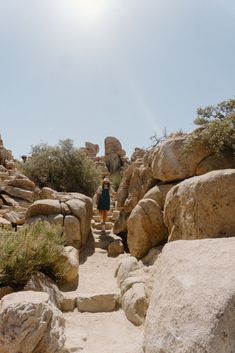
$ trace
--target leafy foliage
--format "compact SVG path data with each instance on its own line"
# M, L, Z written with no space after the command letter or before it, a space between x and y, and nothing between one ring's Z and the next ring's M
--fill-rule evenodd
M62 229L60 225L52 225L47 222L38 222L30 226L25 226L17 232L0 229L0 286L10 286L15 289L23 288L33 273L39 270L56 281L59 281L62 277L67 268L66 259L60 255L63 248L64 240L62 236Z
M212 152L219 153L226 150L229 151L235 151L235 99L230 99L230 100L222 102L215 106L209 106L205 108L199 108L197 112L197 117L194 122L196 124L201 126L200 128L195 130L187 139L185 146L186 151L193 148L197 143L202 144Z
M21 163L21 169L23 173L36 183L40 188L45 186L50 187L58 191L73 192L80 192L90 196L94 194L99 182L99 176L92 162L86 157L82 151L74 147L72 140L68 139L67 140L59 141L58 145L54 146L50 146L46 144L40 144L32 147L31 157L24 163Z

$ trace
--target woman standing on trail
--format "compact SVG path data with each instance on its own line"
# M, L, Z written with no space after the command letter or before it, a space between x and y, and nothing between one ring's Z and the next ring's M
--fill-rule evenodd
M105 230L105 223L107 219L107 211L111 210L110 209L110 182L108 178L104 178L102 184L98 190L97 195L97 208L99 211L101 217L102 225L102 230Z

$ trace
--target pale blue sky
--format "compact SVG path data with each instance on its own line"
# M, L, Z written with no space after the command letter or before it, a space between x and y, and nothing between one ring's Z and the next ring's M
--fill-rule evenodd
M216 103L235 96L235 0L52 0L1 0L0 7L0 131L6 147L12 149L16 158L30 151L30 146L44 141L54 146L59 139L72 138L76 146L83 146L86 141L97 143L102 147L105 136L117 136L130 156L135 146L148 147L151 143L149 137L155 133L161 133L165 126L168 133L180 129L187 131L192 130L197 107Z

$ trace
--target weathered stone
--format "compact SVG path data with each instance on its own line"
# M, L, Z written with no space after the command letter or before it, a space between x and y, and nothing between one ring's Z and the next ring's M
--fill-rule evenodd
M206 158L199 163L196 170L196 175L201 175L209 172L214 170L229 169L234 169L235 167L235 154L231 152L222 152L219 154L214 154Z
M49 223L56 224L60 224L62 227L64 224L64 216L61 214L57 214L53 215L54 214L47 216L46 219Z
M66 258L66 263L67 269L62 278L62 289L67 291L69 290L71 291L76 289L78 285L79 273L79 255L78 250L71 246L65 246L63 250L62 256Z
M12 223L17 224L20 219L21 219L21 215L18 213L14 211L9 211L11 212L8 212L4 214L4 218L8 220L8 221Z
M127 222L129 215L130 214L127 214L123 211L121 211L118 218L117 219L114 224L113 229L114 234L126 233L127 231Z
M177 241L166 245L156 263L155 284L147 313L143 349L145 353L204 353L208 352L219 353L228 353L235 352L235 255L235 238L225 239L208 239L189 241Z
M106 156L112 153L116 153L121 150L122 150L122 146L120 142L117 138L110 136L105 138L105 154Z
M61 308L61 309L63 312L72 311L75 309L77 300L77 293L75 292L67 292L63 293L63 302Z
M175 183L173 184L167 184L157 185L152 188L144 195L143 199L151 199L157 202L161 209L162 210L164 210L165 199L166 199L167 194L172 187L176 185Z
M85 149L86 147L88 157L96 157L96 156L99 151L99 146L96 144L91 143L89 142L85 142Z
M3 199L5 204L9 206L13 206L13 207L18 205L19 203L12 198L5 194L1 194L1 198Z
M148 266L153 266L157 260L162 251L163 247L164 246L157 246L159 247L155 247L149 250L148 254L141 259L140 261L143 265Z
M26 178L15 178L13 179L8 181L7 185L12 186L25 190L34 191L35 187L35 183L30 180Z
M204 146L198 144L192 151L184 152L183 150L183 146L186 140L186 136L180 136L178 137L171 138L163 142L159 149L156 150L152 164L152 172L155 179L167 182L182 180L186 178L191 177L195 175L198 164L205 158L212 153Z
M128 320L134 324L134 325L138 326L144 323L147 310L148 306L148 302L146 294L145 289L144 283L134 283L129 290L127 290L123 296L122 301L122 307Z
M122 308L123 309L128 320L134 324L138 326L144 323L149 301L148 296L146 289L146 284L148 280L148 277L142 266L136 259L137 258L130 256L132 257L122 258L116 271L118 286L120 287Z
M53 200L45 199L43 200L39 200L34 202L28 209L26 213L26 218L30 218L36 216L41 215L60 214L61 212L61 206L59 201L57 200Z
M114 257L124 253L124 247L122 241L118 239L117 239L113 241L108 245L108 255L112 257Z
M60 311L55 306L50 303L49 296L47 293L29 291L27 292L19 292L7 295L1 300L0 307L0 352L5 353L17 353L21 352L26 353L30 353L34 352L41 353L65 353L64 347L65 339L64 331L65 321Z
M70 245L76 247L76 248L80 248L82 245L81 225L79 220L75 216L69 215L65 217L64 222L64 234L66 245Z
M55 198L56 191L48 187L43 187L40 192L40 198L43 199L55 199L56 197Z
M119 298L119 293L100 293L98 294L80 294L77 300L77 306L79 311L84 312L109 312L114 311L118 308Z
M215 171L188 179L182 182L170 190L167 196L165 206L164 219L169 231L169 241L180 239L196 239L205 238L228 237L235 236L235 169L229 169L227 170Z
M33 202L34 198L34 193L32 191L20 189L20 188L12 186L6 186L5 188L4 186L4 191L11 196L23 199L24 200L31 202Z
M56 284L48 277L42 273L41 272L37 272L31 275L31 277L27 283L24 288L24 291L30 291L43 292L48 294L51 302L60 309L63 301L63 296L59 290Z
M128 236L127 240L129 249L131 254L139 259L147 254L151 248L160 244L167 241L167 230L164 224L163 218L163 214L157 202L151 199L142 199L134 209L130 215L127 223L128 231Z
M11 222L10 222L4 218L0 216L0 227L7 228L11 228Z
M74 198L69 199L66 203L68 206L72 214L79 219L81 227L81 243L82 247L86 242L90 231L90 224L92 217L93 209L93 205L92 200L84 195L76 193L75 195L74 193Z
M46 221L48 220L47 216L41 215L38 216L30 217L25 220L25 223L30 225L41 221Z

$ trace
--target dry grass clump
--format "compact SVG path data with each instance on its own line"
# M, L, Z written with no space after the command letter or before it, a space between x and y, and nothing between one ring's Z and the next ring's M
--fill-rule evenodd
M62 229L60 225L52 225L47 222L38 222L32 225L25 226L17 232L0 229L0 286L10 286L15 289L22 289L33 273L38 271L42 272L56 281L60 280L66 270L66 259L61 256L62 248L63 250L64 240L62 234Z

